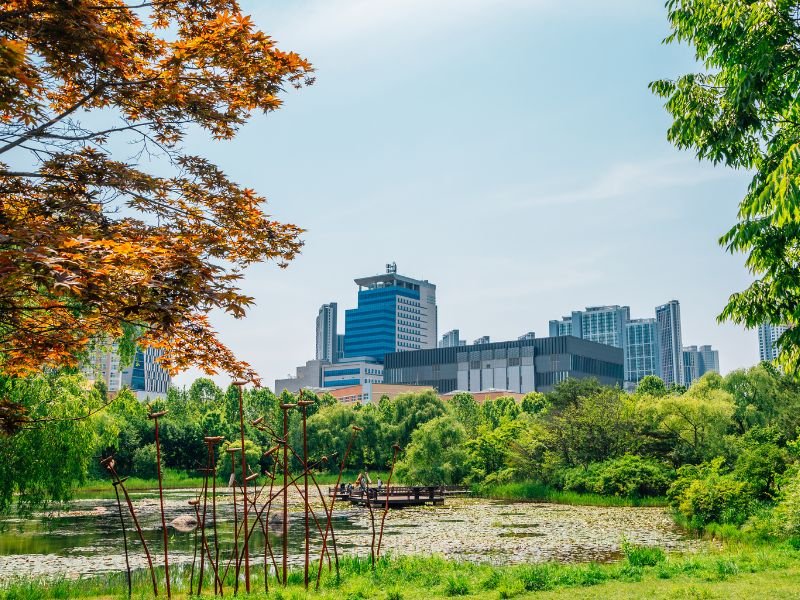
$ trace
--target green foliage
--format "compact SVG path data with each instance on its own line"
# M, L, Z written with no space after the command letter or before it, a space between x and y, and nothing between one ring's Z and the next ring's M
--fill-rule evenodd
M227 479L233 471L235 472L237 484L241 484L242 480L241 467L241 449L237 452L227 452L227 448L240 448L241 444L239 440L235 440L232 442L225 442L220 449L217 465L217 472L223 479ZM247 475L261 472L261 468L260 464L262 452L258 446L250 440L245 439L245 458L248 471ZM232 457L233 457L234 464L232 466Z
M469 458L464 445L466 433L462 425L450 416L442 416L425 423L414 432L404 458L395 466L398 479L409 484L433 485L462 483L469 472Z
M481 421L481 409L472 395L466 392L462 392L455 395L448 400L448 408L456 419L460 422L467 432L471 434L476 431Z
M776 535L794 538L800 538L800 472L796 472L792 478L788 481L782 489L779 501L774 511L774 527L773 531Z
M628 454L617 459L613 459L600 463L593 463L586 467L577 467L567 470L563 477L564 489L578 492L634 498L653 496L663 496L671 483L669 470L654 460Z
M667 390L663 380L659 377L654 375L647 375L640 380L636 388L636 393L641 395L662 396L667 395Z
M661 548L657 547L645 546L632 544L623 538L622 549L628 564L634 567L650 567L658 565L666 560L666 554Z
M699 158L754 172L751 183L739 207L739 220L719 241L731 252L747 253L746 265L756 279L747 289L731 296L720 317L752 328L762 323L797 325L797 300L800 289L800 271L797 267L797 240L800 235L800 80L796 74L800 53L797 42L800 31L796 1L714 0L668 0L667 7L672 31L666 41L692 45L703 71L650 84L653 92L666 100L666 108L674 120L666 136L676 147L694 150ZM781 362L793 372L800 363L800 327L790 327L778 341Z
M549 406L549 402L544 394L536 392L530 392L523 397L520 407L523 412L533 415L536 415L546 410Z
M670 502L687 520L691 526L700 529L711 523L742 525L757 508L754 492L748 484L722 472L723 459L719 458L699 466L685 466L679 469L676 480L667 492Z
M156 479L158 474L157 459L157 451L155 443L151 443L140 447L133 452L132 467L132 473L136 476L145 479Z

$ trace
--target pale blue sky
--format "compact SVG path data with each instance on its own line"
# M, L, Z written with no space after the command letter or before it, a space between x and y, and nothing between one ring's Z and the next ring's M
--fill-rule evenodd
M628 304L634 317L653 317L655 306L674 298L681 302L684 344L710 344L719 349L723 372L757 362L756 333L714 321L730 293L750 283L741 256L729 256L716 241L733 222L748 181L747 175L698 163L691 153L675 151L666 140L669 117L647 88L647 82L696 69L690 49L661 44L668 30L663 0L252 0L243 6L282 47L303 53L317 68L315 86L287 93L283 110L253 119L233 142L218 144L196 138L189 149L215 160L235 179L269 198L271 215L307 228L305 252L285 271L266 264L250 270L244 287L258 302L245 321L216 317L224 341L259 371L268 387L314 356L314 319L322 302L338 301L341 333L344 328L344 309L356 306L355 277L382 272L386 262L396 261L401 273L437 284L440 334L455 327L469 340L489 334L493 341L512 339L530 330L546 337L549 320L588 305ZM175 379L181 386L198 374L194 370Z

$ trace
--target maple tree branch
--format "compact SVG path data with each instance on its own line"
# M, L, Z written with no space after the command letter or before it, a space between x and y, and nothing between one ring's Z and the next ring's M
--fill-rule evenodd
M106 84L102 83L95 87L92 91L68 109L39 126L23 134L16 140L0 148L0 155L20 145L30 139L38 136L48 128L76 111L102 92L106 88Z

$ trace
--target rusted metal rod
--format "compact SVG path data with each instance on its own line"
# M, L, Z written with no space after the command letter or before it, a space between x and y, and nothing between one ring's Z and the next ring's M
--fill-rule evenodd
M282 551L282 584L285 588L288 583L287 575L288 575L288 480L289 473L288 468L288 411L294 408L297 405L289 403L283 403L279 406L283 412L283 436L282 440L283 450L283 528Z
M164 511L162 473L161 468L159 430L159 418L167 414L167 410L148 414L148 418L154 421L155 427L155 439L157 455L157 471L159 487L160 512L161 518L164 549L164 558L166 587L167 599L171 598L171 592L169 571L168 550L168 536Z
M223 593L222 582L219 577L219 548L217 528L216 507L216 484L217 474L214 450L214 446L219 443L224 439L222 436L206 436L203 441L208 445L209 456L209 460L212 477L212 513L215 551L214 556L214 560L212 561L209 552L209 562L211 562L215 573L215 595Z
M233 489L234 524L234 551L232 558L235 558L235 567L234 594L238 593L238 586L240 569L239 554L239 540L238 511L236 494L235 453L241 451L241 448L233 447L229 447L225 450L230 454L231 464L231 477ZM227 575L227 567L226 572Z
M242 389L246 382L242 381L234 381L233 385L237 386L238 390L238 398L240 422L241 456L241 469L243 485L243 516L244 540L244 558L245 584L246 592L250 593L249 545L248 518L247 481L247 473L244 420L243 403L243 393Z
M130 599L132 595L132 589L131 570L129 560L129 555L126 530L118 488L117 486L122 482L118 481L113 481L113 483L118 509L122 531L124 547L126 567L126 571L128 590L128 598Z
M190 577L190 595L194 594L194 575L197 552L198 533L200 526L199 503L199 495L197 499L188 500L188 504L193 507L196 513L197 525L195 529L193 553L193 558ZM203 561L204 557L203 553L203 549L201 546L201 564L199 572L199 576L200 580L198 584L198 596L200 595L202 586L203 570Z
M113 478L118 484L122 490L132 519L134 523L138 536L142 544L149 567L155 597L158 597L158 591L156 578L151 556L140 525L135 513L133 505L129 495L124 485L124 481L128 478L120 478L115 469L115 462L112 455L100 461L101 463L111 474Z
M334 507L337 496L342 475L344 468L355 438L358 433L364 429L352 424L352 432L344 455L342 460L334 489L334 493L331 502L328 521L322 543L322 550L320 556L316 585L317 591L320 585L322 568L324 559L324 554L327 547L327 540L329 531L333 531L332 519ZM336 563L336 569L337 579L339 576L338 557Z
M392 445L393 453L393 457L391 466L386 486L386 498L385 505L381 521L377 550L377 555L379 558L381 548L385 522L389 509L390 486L394 468L395 467L397 455L400 450L400 445L396 443Z
M303 456L302 461L304 476L304 488L303 492L304 506L305 541L304 546L304 588L308 589L309 564L310 552L309 523L309 511L308 480L308 456L307 433L307 410L308 406L313 405L314 401L301 399L297 403L302 411ZM303 393L301 389L301 398Z

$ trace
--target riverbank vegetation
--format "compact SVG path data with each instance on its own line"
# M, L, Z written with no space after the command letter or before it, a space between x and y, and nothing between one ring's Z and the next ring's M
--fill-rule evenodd
M348 557L340 560L342 577L337 580L334 574L324 570L320 592L313 597L322 599L337 598L403 600L458 597L505 598L524 598L548 592L555 597L597 596L616 597L626 593L629 597L714 597L715 590L724 597L734 597L734 592L768 584L773 597L789 597L796 592L796 579L800 574L800 551L788 544L774 546L730 544L720 549L709 548L707 552L683 555L668 555L659 549L622 544L624 554L620 562L605 564L572 564L550 563L510 566L499 566L452 561L439 557L419 557L413 556L381 557L373 568L368 558ZM0 584L0 600L28 600L44 598L108 598L125 597L127 590L124 574L73 581L16 581ZM304 598L302 570L291 571L288 589L281 589L274 579L270 579L270 594L264 594L263 574L256 574L251 597L240 593L241 597L280 599ZM173 569L173 598L188 598L190 569L181 567ZM134 597L150 597L149 578L145 572L138 572L134 579ZM225 592L233 591L233 581L226 581ZM209 596L213 594L213 584L209 579L207 588Z

